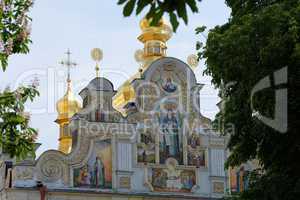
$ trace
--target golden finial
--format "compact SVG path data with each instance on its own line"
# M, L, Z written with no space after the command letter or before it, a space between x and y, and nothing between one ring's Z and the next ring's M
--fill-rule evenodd
M187 58L187 62L193 70L197 67L199 63L198 58L199 57L193 54L189 55Z
M92 59L96 62L96 68L95 66L96 73L96 77L99 77L99 72L100 68L99 67L99 63L103 58L103 54L102 50L98 48L94 48L93 50L92 48L91 55Z

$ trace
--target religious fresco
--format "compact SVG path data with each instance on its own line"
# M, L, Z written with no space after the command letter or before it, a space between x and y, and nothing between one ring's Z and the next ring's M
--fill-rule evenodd
M137 144L138 151L137 149L138 155L138 162L144 162L151 163L155 163L155 135L151 134L151 132L141 133L141 142Z
M171 158L167 160L167 168L153 168L152 171L152 185L155 191L162 192L191 192L192 188L196 185L196 178L195 171L193 170L185 170L175 169L178 164L176 160L172 158Z
M94 147L91 155L88 161L84 166L80 168L74 169L73 173L74 181L74 187L98 188L112 188L112 161L111 140L105 140L103 141L99 141L94 143Z
M181 164L183 163L182 152L182 138L181 127L182 123L180 117L177 103L176 103L172 101L164 101L160 106L160 108L158 116L157 116L159 124L159 144L160 158L160 162L161 164L165 164L166 159L170 158L174 158Z
M163 79L162 89L163 87L164 91L171 93L176 91L177 89L176 83L175 85L171 77L167 77L164 81Z
M200 150L192 151L194 150L189 150L188 153L188 165L196 166L197 167L202 167L200 166L204 167L206 166L205 157L205 150Z
M152 81L157 83L161 88L164 91L168 93L173 93L177 91L178 87L177 82L178 84L178 75L175 73L174 68L173 66L171 66L164 68L160 68L156 69L152 76Z
M188 137L188 165L197 166L197 167L204 166L202 167L206 166L205 155L206 154L204 149L201 149L201 145L200 136L195 133L194 133Z
M230 168L229 172L230 176L230 184L231 192L241 192L247 189L248 189L249 184L249 180L250 172L244 169L243 165L242 167Z

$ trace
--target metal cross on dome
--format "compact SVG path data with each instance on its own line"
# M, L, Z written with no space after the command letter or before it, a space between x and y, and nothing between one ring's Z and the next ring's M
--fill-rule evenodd
M76 65L78 64L72 61L71 60L71 53L69 49L68 48L67 52L64 53L67 55L67 60L59 62L61 63L59 64L63 64L62 65L67 67L68 71L67 80L67 82L70 82L71 81L70 76L70 68L74 66L78 66Z

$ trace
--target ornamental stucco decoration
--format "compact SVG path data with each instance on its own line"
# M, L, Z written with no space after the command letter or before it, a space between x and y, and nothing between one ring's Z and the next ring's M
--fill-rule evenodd
M65 156L61 152L55 151L48 151L43 154L38 161L37 165L38 175L38 179L43 182L61 182L65 184L67 184L69 175L69 171L67 163L65 161Z
M30 166L26 167L16 167L14 171L14 177L15 181L16 179L21 180L30 180L34 178L34 173L35 167L31 167Z

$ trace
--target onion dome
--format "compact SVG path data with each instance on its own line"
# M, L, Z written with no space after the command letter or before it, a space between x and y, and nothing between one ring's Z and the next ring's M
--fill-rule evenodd
M113 98L113 107L120 112L123 116L127 116L128 112L128 108L135 104L136 96L134 89L131 83L135 78L141 78L144 71L149 67L151 63L160 58L166 56L166 50L167 48L166 43L172 36L173 31L171 27L167 21L161 18L155 27L151 25L151 19L143 18L140 22L140 26L142 33L137 39L144 44L144 50L136 52L135 57L137 61L141 64L139 73L138 73L126 81L118 90L116 94Z
M162 18L159 21L157 25L153 26L151 26L151 23L152 19L143 18L140 23L140 27L142 31L142 33L138 38L141 42L145 43L146 41L153 40L158 40L164 42L168 41L171 38L172 34L172 29L168 22Z
M80 102L76 99L71 89L70 83L68 83L68 86L66 94L60 99L57 101L56 106L58 114L58 116L57 120L68 119L69 119L76 113L80 110L81 106Z
M151 23L152 19L143 18L140 23L140 27L142 31L141 35L138 38L139 42L140 41L144 44L143 55L142 60L143 58L143 63L142 67L144 72L149 65L153 62L158 59L166 55L167 46L166 43L172 36L173 31L171 27L167 21L162 18L161 18L157 24L158 25L152 26Z
M128 115L127 114L126 109L125 107L129 104L133 102L135 102L136 95L135 94L134 88L132 86L129 81L126 81L119 89L117 93L113 98L113 107L117 110L124 116Z

